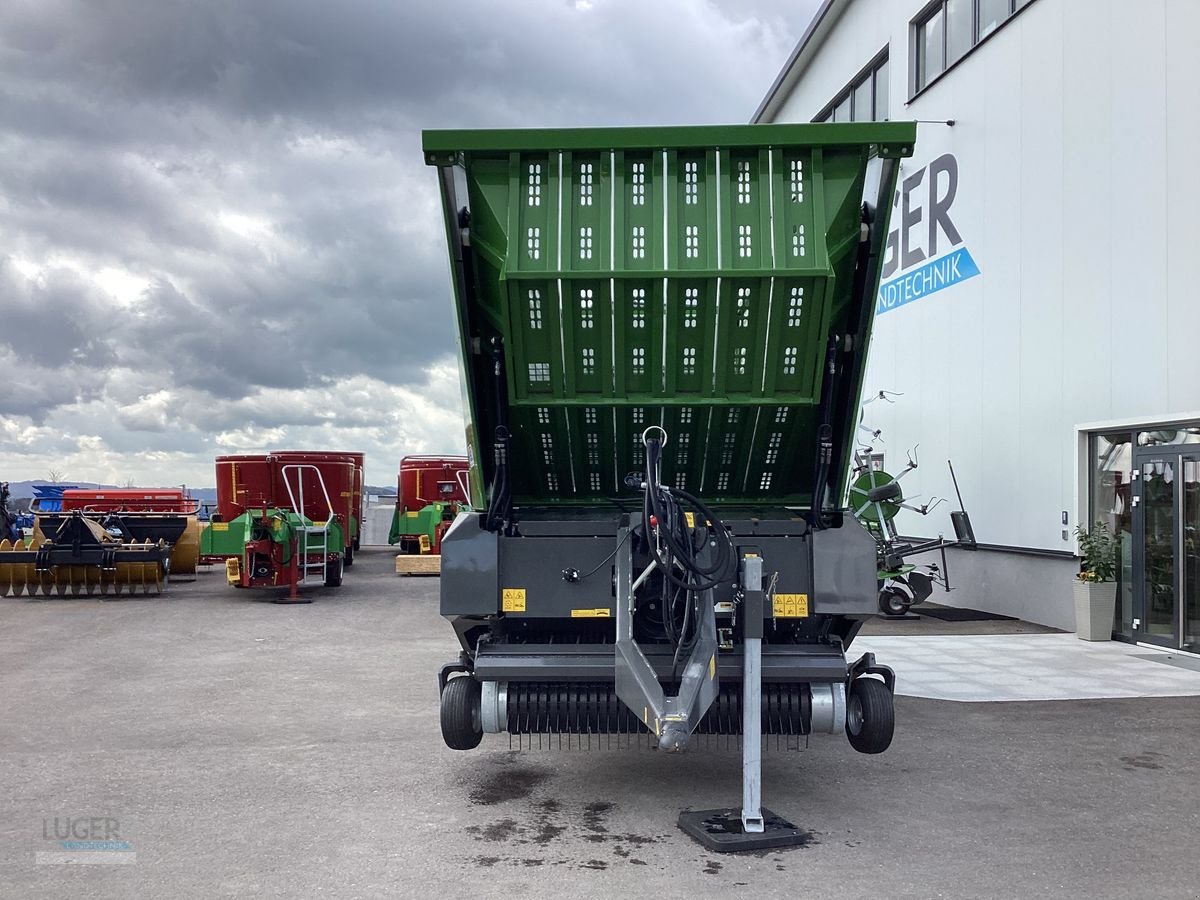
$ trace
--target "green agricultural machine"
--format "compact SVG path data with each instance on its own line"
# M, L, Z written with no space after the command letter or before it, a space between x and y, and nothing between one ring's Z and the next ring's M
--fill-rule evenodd
M767 737L800 747L815 733L844 733L859 752L882 753L892 739L894 674L870 655L846 656L861 626L878 611L875 540L844 506L865 363L899 160L912 154L913 123L425 132L425 161L439 171L465 381L473 511L460 514L442 541L441 613L453 625L462 653L440 671L442 732L448 747L470 750L490 731L541 744L612 746L636 740L666 751L681 751L708 735L744 736L742 807L683 813L679 826L715 850L761 849L799 842L802 832L760 806L760 740Z

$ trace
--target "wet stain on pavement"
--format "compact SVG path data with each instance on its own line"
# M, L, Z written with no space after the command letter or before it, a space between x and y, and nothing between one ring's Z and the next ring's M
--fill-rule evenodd
M469 796L472 803L482 806L488 806L529 797L535 789L550 777L546 771L539 769L506 767L500 771L487 773L477 785L470 791Z
M637 849L662 841L666 837L627 833L612 833L607 820L615 807L614 803L597 801L584 804L581 810L564 810L564 805L556 798L539 798L528 803L526 813L502 818L487 824L475 824L464 827L464 832L482 843L545 848L557 843L561 839L581 841L586 845L607 845L611 847L615 862L624 861L634 865L647 865L647 861L631 857ZM515 855L511 857L478 857L477 864L487 867L501 864L530 867L546 864L547 859ZM585 861L557 860L552 865L568 864L576 867L598 870L609 866L611 861L592 859ZM486 792L486 798L490 800L499 794L496 781L491 778L474 793ZM530 791L535 787L531 779L525 779ZM512 775L514 770L506 770L501 774ZM486 801L479 805L493 805Z
M1123 756L1118 759L1124 764L1125 771L1133 771L1137 769L1159 770L1164 767L1156 760L1164 758L1162 754L1152 751L1148 751L1138 755Z

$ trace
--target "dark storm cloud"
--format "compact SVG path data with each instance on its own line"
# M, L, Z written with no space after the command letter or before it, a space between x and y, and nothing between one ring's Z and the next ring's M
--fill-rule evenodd
M108 435L110 446L181 450L206 446L201 436L246 425L316 427L336 414L340 428L362 427L382 414L365 397L356 409L340 408L329 385L364 376L422 391L432 384L429 370L454 352L453 324L435 181L420 157L420 128L746 121L816 3L605 0L537 3L284 0L11 0L0 8L0 355L26 389L0 398L0 416L25 415L41 422L57 409L56 427ZM288 409L254 400L290 390Z

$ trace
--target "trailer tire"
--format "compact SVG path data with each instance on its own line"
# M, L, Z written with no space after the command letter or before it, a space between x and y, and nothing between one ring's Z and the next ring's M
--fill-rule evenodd
M860 677L851 682L847 699L846 718L846 733L852 747L857 751L868 754L882 753L890 746L894 733L894 702L892 693L883 682L874 678Z
M326 573L324 583L325 587L340 587L342 584L344 558L340 557L334 562L328 562L326 566Z
M884 588L879 595L879 606L882 613L887 616L902 616L907 613L911 602L909 598L901 592L892 588Z
M345 548L344 555L344 566L349 567L353 565L354 559L354 548L353 545Z
M447 747L456 750L472 750L480 744L482 737L481 710L481 686L471 675L450 678L441 694L440 717L442 735Z

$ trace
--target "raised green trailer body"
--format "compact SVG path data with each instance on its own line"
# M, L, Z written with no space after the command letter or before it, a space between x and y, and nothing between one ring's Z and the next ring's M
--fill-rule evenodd
M497 423L491 341L501 340L512 455L525 463L512 473L512 497L517 505L604 505L624 491L622 477L643 464L641 433L650 423L666 427L679 452L664 462L664 480L719 504L811 505L827 352L831 334L861 341L830 410L836 457L828 495L843 496L874 295L853 298L862 206L871 155L888 160L910 155L915 137L913 123L840 124L424 133L425 160L433 166L459 166L466 183L454 203L470 206L469 247L461 249L457 222L449 235L452 255L468 258L470 286L455 278L469 414L476 507L495 477L490 438ZM875 285L881 259L859 275Z
M441 613L454 625L463 653L441 672L443 737L455 750L476 747L484 732L548 735L637 735L669 751L685 749L695 733L804 735L845 731L856 750L879 753L891 743L894 675L869 654L850 664L844 654L864 621L878 610L874 540L842 508L899 159L912 154L914 123L519 131L426 131L425 161L439 170L463 367L474 512L460 515L442 541ZM741 820L690 813L680 826L711 846L726 821L722 849L775 847L796 837L758 807L758 741L746 740Z

